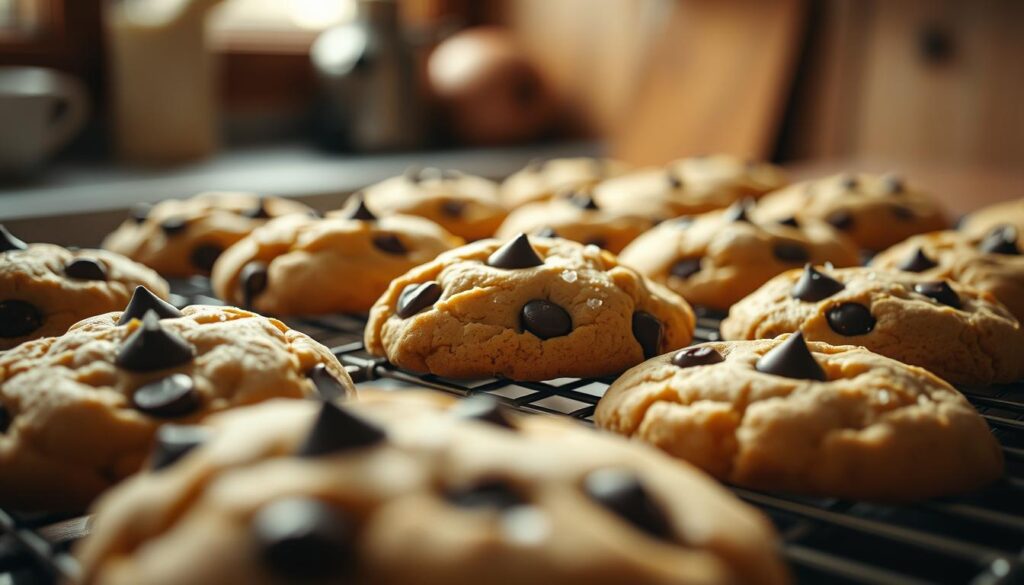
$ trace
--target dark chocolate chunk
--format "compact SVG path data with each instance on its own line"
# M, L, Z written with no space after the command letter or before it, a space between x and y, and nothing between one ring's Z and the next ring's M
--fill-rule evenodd
M42 314L36 306L25 301L17 300L5 300L0 302L0 338L16 338L28 335L42 326L44 320Z
M347 206L346 218L354 220L375 221L377 218L369 209L366 205L363 193L357 192L350 196L350 200Z
M773 255L779 260L783 262L796 263L802 263L807 262L810 258L810 254L803 245L795 242L778 242L773 248Z
M816 302L838 293L845 288L844 284L815 269L811 264L806 264L804 271L799 279L790 291L790 296L805 302Z
M462 217L466 206L465 202L453 200L447 200L442 203L440 207L441 214L447 216L447 217L456 219Z
M595 246L599 248L605 249L608 244L606 239L599 236L588 238L581 242L585 245L591 245Z
M588 193L580 192L575 192L569 196L568 201L577 207L586 210L597 210L598 206L596 202Z
M369 447L386 440L386 432L376 425L340 407L334 402L324 401L312 428L296 452L299 456L310 457L333 454L349 450Z
M161 230L167 235L170 236L176 235L184 231L188 224L188 219L181 217L170 217L163 220L160 225Z
M319 500L302 497L292 497L272 502L259 509L252 519L249 529L257 544L261 561L276 578L293 582L315 581L327 582L347 581L347 577L355 572L357 562L356 523L354 518Z
M456 506L468 508L495 508L502 510L525 504L525 499L511 486L507 482L495 479L483 482L467 487L450 490L445 494L447 500Z
M181 317L182 313L175 307L169 303L159 298L145 287L141 286L137 286L129 303L124 310L117 324L118 325L126 325L132 318L142 319L148 312L152 311L156 313L159 318L174 318Z
M15 250L25 250L29 247L25 242L16 237L2 224L0 224L0 253Z
M439 300L443 293L443 289L437 282L429 281L424 283L407 285L400 294L397 302L396 313L400 318L408 318L431 306Z
M683 182L681 178L673 171L670 170L666 172L666 178L669 188L675 190L682 188Z
M557 233L553 228L549 227L543 227L535 232L535 235L539 237L552 238L559 237Z
M492 267L504 269L523 269L543 265L544 261L532 246L526 234L520 233L511 240L505 243L488 257L487 264Z
M796 228L799 228L800 226L799 222L795 216L790 216L790 217L778 220L778 224L785 225Z
M840 180L839 184L844 190L849 191L855 190L858 186L858 180L855 176L851 175L844 175Z
M6 433L9 428L12 421L12 418L8 410L0 403L0 434Z
M129 210L129 216L137 225L145 222L153 206L147 203L138 203Z
M927 256L921 247L919 247L897 267L901 270L912 272L921 272L936 267L937 263Z
M822 368L814 358L805 342L802 332L797 332L765 354L756 362L755 369L760 372L789 378L825 381L826 376Z
M459 418L479 421L510 429L516 428L506 410L497 400L492 397L483 395L478 395L459 401L450 411Z
M826 317L830 328L841 335L848 336L864 335L873 330L876 322L868 307L858 303L843 303L827 310Z
M622 469L600 469L591 472L585 477L583 487L588 496L640 530L656 538L667 540L672 538L673 530L665 513L643 485L638 477L634 472Z
M378 234L373 237L372 242L376 248L386 253L396 255L405 255L408 251L402 241L394 234Z
M271 217L266 208L264 196L263 198L262 196L257 198L256 204L252 208L244 210L239 214L243 216L252 219L268 219Z
M903 221L909 221L914 220L915 216L914 212L910 209L904 206L898 205L894 205L890 207L891 212L896 219Z
M572 321L569 313L559 306L546 300L539 299L526 302L521 311L521 325L523 329L532 333L543 340L566 335L572 331Z
M152 470L159 470L171 466L191 451L208 441L212 434L210 428L194 425L164 424L157 430L154 450L150 458Z
M958 295L946 281L934 281L936 282L918 283L914 285L914 291L928 297L942 304L959 309L961 305L960 297Z
M205 273L209 273L212 269L216 261L223 252L223 248L217 244L200 244L193 249L190 255L190 263L195 267Z
M106 268L99 260L90 258L77 258L65 266L65 273L68 277L81 280L88 280L103 281L107 280Z
M898 175L890 175L884 178L884 192L887 194L897 194L905 191L906 187L904 179Z
M306 376L312 381L321 399L329 401L344 399L346 396L345 386L330 372L324 364L318 364L306 372Z
M685 279L699 271L701 268L701 258L687 258L678 261L671 266L670 271L671 275L681 279Z
M268 286L268 267L265 262L254 260L244 265L239 274L239 285L243 299L243 303L246 308L252 308L255 300Z
M160 418L175 418L191 414L201 407L201 399L190 376L179 372L144 385L136 390L132 396L132 401L135 408L148 415Z
M723 218L728 222L751 222L749 215L749 211L753 206L753 200L749 198L745 198L734 203L725 211Z
M1017 229L1011 225L1000 225L991 230L979 244L979 248L982 252L1009 255L1020 255L1020 251L1017 245L1017 240L1018 236Z
M194 353L192 346L179 336L164 329L161 325L157 312L148 311L143 318L142 325L127 338L117 355L115 362L118 367L132 372L146 372L175 367L189 362L193 359Z
M724 358L715 348L708 346L700 346L683 349L674 354L671 361L676 367L685 368L700 366L711 365L724 362Z
M831 213L826 217L826 221L835 228L841 230L848 230L852 228L854 224L854 218L848 211L842 210L838 210Z
M635 338L642 348L644 359L648 359L660 354L661 344L663 331L662 324L652 314L642 311L635 311L632 317L632 332Z

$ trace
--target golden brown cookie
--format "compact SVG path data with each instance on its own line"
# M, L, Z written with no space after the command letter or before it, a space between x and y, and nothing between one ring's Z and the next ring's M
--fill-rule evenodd
M686 345L692 338L695 317L686 302L667 289L622 266L611 253L559 238L527 237L522 234L507 242L487 240L454 249L394 280L371 311L365 335L367 350L407 369L460 379L500 376L518 380L545 380L564 376L591 377L618 373L648 357Z
M577 157L546 160L532 160L527 166L508 177L501 185L502 200L508 208L513 209L525 204L548 200L562 189L576 189L590 187L602 180L618 176L626 172L629 168L625 163L611 159L600 158Z
M911 237L875 256L870 266L885 270L903 270L918 273L931 280L952 280L992 294L1010 310L1018 320L1024 319L1024 259L1016 243L1016 234L1005 234L1006 228L996 228L996 230L980 237L969 236L962 232L952 231L935 232Z
M913 235L944 229L949 225L941 209L927 194L897 175L880 175L844 173L825 178L801 182L767 196L758 204L757 217L768 220L781 220L795 217L800 221L811 219L827 222L853 240L860 248L871 251L882 250Z
M315 214L312 209L299 202L277 197L263 197L252 193L208 192L183 200L165 200L151 207L142 205L132 212L132 217L105 238L103 248L119 253L147 265L166 277L185 277L198 274L209 274L215 261L223 251L271 218L292 214Z
M958 493L985 486L1003 473L1002 451L984 421L961 394L930 373L854 346L834 346L818 342L805 343L799 334L768 340L707 343L655 358L628 371L610 387L596 409L595 420L599 426L650 443L709 472L725 482L748 487L854 499L912 500Z
M12 235L0 224L0 350L8 349L28 340L63 334L73 324L87 317L123 308L137 286L145 286L165 300L168 294L168 284L152 270L121 255L102 250L81 249L71 250L48 244L26 244Z
M964 217L959 226L960 230L973 237L983 237L989 233L998 226L1005 225L1010 225L1016 228L1018 235L1024 232L1024 197L991 205L977 210Z
M927 369L954 384L977 386L1013 382L1024 378L1024 330L1010 312L990 294L965 285L904 272L890 272L873 268L816 269L809 266L781 274L732 307L721 328L725 339L749 339L772 338L784 333L803 331L807 339L839 345L848 344L861 345L877 353Z
M77 551L83 570L83 585L270 583L344 583L354 585L530 584L539 585L701 584L780 585L789 581L778 555L776 534L765 518L699 472L650 448L551 417L511 415L479 401L455 404L409 391L379 399L322 406L304 400L269 403L211 417L204 427L181 428L177 434L195 437L187 454L110 492L97 506L92 534ZM167 460L159 448L155 461Z
M366 188L363 192L367 206L375 216L382 217L397 214L420 216L435 222L451 233L468 241L491 237L508 213L500 200L497 184L484 178L449 170L412 168L403 175L391 178Z
M139 469L158 428L169 422L195 424L211 413L272 398L303 398L318 394L335 399L355 393L350 377L328 349L278 321L234 308L191 306L180 311L141 290L125 311L103 314L78 323L62 336L30 341L0 356L0 506L21 509L77 510L88 504L96 495Z
M272 220L227 250L216 263L212 276L212 284L217 295L226 302L264 313L287 315L367 311L386 289L392 279L462 243L438 225L421 217L397 215L376 219L365 207L359 206L325 219L296 215Z
M826 224L812 220L786 223L755 221L748 202L738 202L728 209L667 221L637 238L620 254L620 261L656 281L665 284L693 304L724 311L777 274L807 262L823 263L828 262L838 266L853 266L860 262L854 245Z

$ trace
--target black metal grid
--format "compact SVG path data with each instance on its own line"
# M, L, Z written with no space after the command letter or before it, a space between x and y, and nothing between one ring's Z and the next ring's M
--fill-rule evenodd
M1007 475L995 484L976 493L903 505L886 505L829 498L812 498L731 488L737 496L764 511L775 524L782 538L782 553L800 583L862 583L883 584L962 583L985 585L1024 583L1024 382L1017 384L963 392L991 426L1006 455ZM487 394L518 410L551 415L564 415L590 425L596 404L612 380L563 378L541 382L514 382L506 379L454 380L404 371L366 352L361 339L365 320L355 316L339 315L285 320L332 349L359 384L378 380L394 385L424 386L460 396ZM46 583L76 575L77 565L67 552L70 543L88 533L88 517L19 516L0 510L0 585L7 579L14 584ZM180 305L192 303L216 304L204 279L175 283L175 302ZM699 313L695 343L717 339L721 315Z

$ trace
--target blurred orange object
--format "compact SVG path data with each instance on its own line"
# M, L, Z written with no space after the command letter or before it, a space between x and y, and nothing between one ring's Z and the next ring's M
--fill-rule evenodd
M447 116L452 134L462 142L475 145L522 142L537 138L549 127L557 108L557 100L535 66L522 51L511 34L501 27L477 27L460 32L440 44L429 57L428 72L430 84Z

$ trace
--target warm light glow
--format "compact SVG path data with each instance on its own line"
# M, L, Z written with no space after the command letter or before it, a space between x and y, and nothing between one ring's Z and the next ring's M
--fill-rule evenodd
M336 24L350 20L354 17L356 8L355 0L291 0L290 14L293 21L298 26L309 29L320 30Z

